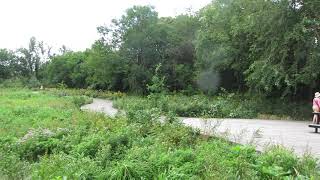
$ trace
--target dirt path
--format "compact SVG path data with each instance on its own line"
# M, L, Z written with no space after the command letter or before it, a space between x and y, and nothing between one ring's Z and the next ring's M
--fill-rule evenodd
M87 110L96 112L100 112L112 117L114 117L118 112L118 110L114 108L113 109L113 105L112 101L108 100L94 98L92 103L90 104L85 105L81 107L81 110Z
M314 129L309 128L308 125L309 122L301 121L270 120L246 119L206 119L206 120L195 118L182 118L182 120L185 125L200 129L203 132L209 134L215 133L226 137L231 141L243 144L251 144L255 145L258 150L264 150L266 146L270 145L279 144L284 146L295 151L297 154L302 155L306 152L309 152L318 157L320 157L320 133L318 134L314 133ZM215 126L214 130L210 130Z
M270 120L244 119L211 119L189 118L180 118L183 123L187 126L200 129L202 133L211 135L213 134L223 136L227 138L231 141L243 144L252 144L256 146L258 150L263 150L267 146L271 144L279 144L293 150L300 155L304 154L305 152L309 152L318 157L320 157L320 134L313 133L314 129L307 126L309 122L301 121ZM112 107L112 101L99 99L94 99L92 104L85 105L80 109L104 113L110 116L114 116L117 114L118 110Z

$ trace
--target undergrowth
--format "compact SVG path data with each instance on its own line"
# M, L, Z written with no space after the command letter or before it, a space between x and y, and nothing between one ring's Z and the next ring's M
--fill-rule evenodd
M130 179L277 179L320 179L319 170L316 159L309 155L298 157L292 152L280 147L272 147L264 153L258 153L252 146L240 146L215 137L203 137L199 132L183 126L172 117L165 123L160 123L161 109L156 107L143 109L139 109L138 105L128 107L127 117L120 116L113 118L105 117L104 115L79 111L79 104L70 96L59 96L55 93L33 92L29 90L15 89L0 89L0 178L5 179ZM83 96L79 94L75 96Z
M267 99L260 97L253 97L249 95L237 95L233 93L222 93L215 96L200 95L187 96L179 93L173 94L162 94L152 94L146 97L140 96L127 96L116 98L114 106L126 110L134 108L139 109L145 109L158 108L164 114L174 113L178 116L183 117L193 117L216 118L244 118L281 119L290 120L288 119L297 120L310 120L311 115L310 110L310 105L307 103L288 102L284 100L277 100Z

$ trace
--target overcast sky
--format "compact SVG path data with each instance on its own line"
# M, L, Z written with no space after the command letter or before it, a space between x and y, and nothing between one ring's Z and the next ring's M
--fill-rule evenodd
M35 36L37 40L41 40L48 44L57 48L61 47L63 44L74 50L83 50L89 47L98 37L96 29L97 26L110 23L111 19L118 18L124 13L126 9L136 5L154 5L160 16L174 16L179 14L185 12L187 8L192 8L194 12L212 1L210 0L0 0L0 48L16 49L23 46L26 47L31 36Z

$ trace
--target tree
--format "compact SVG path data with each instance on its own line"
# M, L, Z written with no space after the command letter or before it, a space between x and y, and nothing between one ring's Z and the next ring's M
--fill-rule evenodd
M119 52L119 56L121 56L124 63L128 65L126 71L126 77L124 80L124 86L128 87L132 91L138 93L146 92L146 85L150 80L153 73L151 69L155 67L155 65L161 61L164 43L163 43L162 39L165 35L163 31L159 30L157 25L158 19L158 15L154 8L149 6L135 6L127 10L125 15L122 16L121 19L113 20L113 27L109 28L105 27L99 27L99 32L102 33L102 41L107 42L111 42L112 47Z
M194 43L197 31L199 26L198 19L195 15L189 14L191 15L180 15L174 18L161 18L159 22L167 32L166 49L164 53L162 64L162 75L171 78L167 78L166 83L170 90L182 90L195 85L194 81L195 77L195 65L196 60Z
M50 49L52 48L46 48L44 47L44 43L41 41L37 41L35 37L31 37L29 43L29 47L27 48L21 48L17 50L18 62L25 68L21 71L23 72L23 76L28 77L34 77L39 80L39 71L42 64L43 63L47 61L50 57Z
M198 21L196 17L191 15L182 15L175 18L163 18L159 19L157 13L153 7L145 6L135 6L126 11L126 14L117 20L113 20L113 26L109 27L99 27L98 30L101 35L100 41L107 45L121 57L121 62L127 65L124 69L126 78L122 82L124 83L123 87L127 87L131 91L138 93L147 93L146 86L151 80L155 72L151 69L155 69L157 64L162 63L161 76L171 77L164 83L172 90L180 90L193 83L194 71L194 66L195 52L193 43L198 25Z
M262 5L263 1L261 0L256 1L244 0L217 0L200 11L199 17L201 26L197 36L196 47L198 60L197 64L199 72L218 72L222 80L222 86L227 89L245 89L245 77L243 73L248 68L251 63L251 59L249 57L251 43L255 40L255 36L252 36L251 30L254 23L250 23L254 21L250 14L254 11L259 11L258 7Z
M15 68L15 62L16 58L13 52L9 50L5 49L0 49L0 80L9 79L15 76L17 72L17 70Z
M319 77L318 71L311 68L319 65L317 60L319 57L319 47L317 43L317 22L319 18L318 12L314 8L320 6L319 2L310 0L309 1L283 0L276 1L270 0L266 1L262 0L255 1L243 0L218 0L209 5L200 12L201 27L197 39L197 48L198 66L200 71L209 68L219 71L222 81L236 85L229 88L233 89L237 87L245 90L247 86L252 90L269 95L278 96L295 96L309 89L313 89L313 85Z
M104 89L117 91L121 91L125 90L123 81L125 78L125 74L126 64L124 64L122 60L119 56L117 52L114 52L110 46L100 41L97 41L88 52L88 56L85 65L88 71L88 76L86 80L87 84L91 87L97 89Z
M84 65L84 61L86 60L87 56L85 52L68 52L64 54L56 56L51 59L51 61L46 67L45 71L47 75L47 80L49 84L56 84L63 83L67 85L68 87L79 88L83 88L87 87L86 81L87 75L87 71L85 66Z
M257 25L263 27L258 31L254 31L255 35L260 38L256 40L254 48L251 49L252 53L252 57L256 60L246 72L248 85L254 88L272 95L293 96L300 94L308 95L307 91L311 95L314 87L319 78L318 70L312 68L311 66L319 66L319 47L316 42L316 33L313 28L310 28L305 11L310 8L304 4L313 3L312 9L316 7L320 8L320 4L315 1L287 1L283 0L278 2L268 2L269 8L264 8L264 14L269 16L261 16L257 18ZM266 25L262 26L263 21Z

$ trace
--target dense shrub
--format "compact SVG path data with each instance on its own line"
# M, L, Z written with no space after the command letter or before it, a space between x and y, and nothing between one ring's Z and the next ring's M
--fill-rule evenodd
M309 119L309 105L305 103L296 103L292 104L281 100L272 100L261 97L252 97L248 95L236 95L232 93L222 93L217 96L209 97L211 96L199 95L187 96L180 94L173 94L169 95L159 94L152 94L146 97L132 96L128 96L116 99L115 103L115 107L129 111L132 109L137 110L158 109L163 114L173 113L181 117L199 117L222 118L258 118L289 119Z
M3 88L20 88L25 86L25 83L23 79L21 78L16 78L18 79L12 78L14 79L8 79L4 80L0 79L0 87Z
M54 94L60 96L85 96L95 98L96 98L115 99L126 96L126 94L121 92L102 91L101 91L86 89L72 89L60 88L56 89L54 88L53 88L46 89L46 92L52 94Z
M2 179L25 179L29 177L30 177L30 163L24 160L21 160L21 159L18 153L10 151L0 148L0 160L1 158L0 165L0 175Z
M40 88L41 84L39 80L35 77L34 76L29 79L29 80L26 84L27 87L30 88Z
M85 96L73 96L72 98L72 102L78 107L80 108L81 106L87 104L92 103L92 99Z
M17 148L18 148L21 158L30 161L37 161L39 157L53 153L53 150L58 146L59 140L55 138L54 137L54 133L49 130L40 130L42 129L35 131L30 131L23 137L20 140Z
M32 164L32 178L35 179L66 179L64 178L71 179L99 179L103 175L101 167L97 166L96 163L87 157L76 157L62 153L58 154L55 154L51 156L44 156L39 163Z
M263 153L258 153L251 147L232 144L222 139L201 136L199 132L183 126L174 120L169 123L161 120L159 108L148 108L152 100L140 99L135 103L129 103L126 107L129 113L127 117L108 118L100 114L84 112L80 112L69 97L61 97L48 93L33 93L27 90L10 90L1 91L0 102L0 132L0 174L3 179L113 179L295 179L319 179L319 171L316 160L310 156L298 157L291 152L279 147L273 147ZM141 100L146 102L141 104Z

